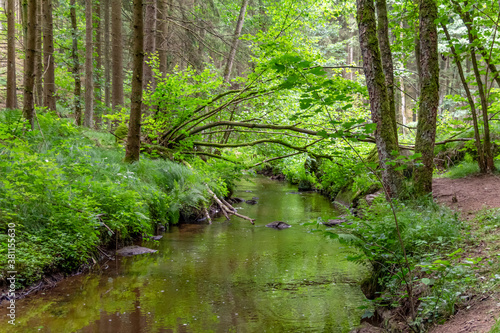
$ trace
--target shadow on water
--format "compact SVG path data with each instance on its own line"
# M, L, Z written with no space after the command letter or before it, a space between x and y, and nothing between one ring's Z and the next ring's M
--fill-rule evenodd
M358 323L362 312L356 308L364 304L364 297L356 283L366 274L365 269L345 260L345 253L339 244L328 240L317 234L311 234L301 223L320 217L333 217L335 213L329 201L316 193L290 193L297 190L289 185L258 177L253 182L241 181L235 196L245 199L258 197L256 205L241 203L236 205L241 213L256 218L256 225L233 217L230 222L217 218L212 225L188 224L172 227L159 242L149 242L144 245L157 249L158 253L120 259L110 263L102 272L69 278L53 289L43 294L17 302L17 323L15 329L0 325L0 332L98 332L102 333L181 332L346 332ZM279 219L293 226L284 230L266 229L265 224Z

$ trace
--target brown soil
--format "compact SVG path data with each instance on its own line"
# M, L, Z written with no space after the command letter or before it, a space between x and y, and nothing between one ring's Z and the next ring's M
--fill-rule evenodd
M433 196L438 202L446 205L462 213L462 217L469 219L473 218L478 211L484 208L500 208L500 177L493 175L477 175L464 178L458 179L441 178L433 180Z
M477 212L483 209L500 208L500 177L493 175L477 175L459 179L435 179L433 183L433 196L440 203L460 212L462 217L467 220L472 220L475 216ZM496 294L478 296L477 298L469 303L468 308L461 309L449 320L445 324L437 326L430 330L431 333L488 333L497 321L494 320L500 316L500 296L497 292ZM484 251L490 246L483 241L472 248L467 251L469 256L488 256Z

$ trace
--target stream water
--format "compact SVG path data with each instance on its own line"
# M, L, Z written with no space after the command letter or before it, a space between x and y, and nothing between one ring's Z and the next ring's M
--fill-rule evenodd
M205 332L347 332L358 323L363 311L358 309L365 299L357 283L367 273L364 268L345 260L346 252L338 243L328 240L319 233L310 233L310 228L301 224L321 217L332 218L336 214L330 202L318 193L296 193L296 188L287 184L258 177L249 181L240 181L235 196L246 199L258 197L256 206L243 203L236 205L241 213L256 219L256 226L234 217L228 222L223 218L215 219L212 225L200 224L187 224L171 227L159 242L146 242L144 246L157 249L158 253L125 258L109 262L98 272L68 278L53 289L17 302L16 326L7 325L4 309L0 309L4 321L0 327L0 332L50 332L59 333L82 332L118 333ZM276 220L285 221L293 227L282 230L266 228L265 224Z

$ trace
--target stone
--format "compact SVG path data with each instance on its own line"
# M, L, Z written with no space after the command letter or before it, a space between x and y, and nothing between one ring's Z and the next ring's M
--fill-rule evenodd
M330 219L325 222L322 223L325 225L330 226L334 226L339 225L346 222L348 220L344 219Z
M282 221L274 221L266 225L266 227L282 230L281 229L289 228L292 226Z
M143 254L148 253L154 253L158 251L156 250L155 250L147 248L134 245L135 246L128 246L120 249L116 251L116 255L123 256L131 256Z

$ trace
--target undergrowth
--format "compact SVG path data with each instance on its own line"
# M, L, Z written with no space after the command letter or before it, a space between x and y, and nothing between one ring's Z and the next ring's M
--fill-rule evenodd
M129 164L123 162L124 150L110 134L77 128L66 120L47 114L38 113L39 126L33 131L27 131L19 111L6 111L0 114L0 180L0 272L4 277L7 270L7 227L15 225L16 239L16 269L23 274L17 279L18 287L29 285L53 272L71 272L99 255L97 247L117 242L125 242L143 234L152 234L158 224L177 223L182 215L189 215L210 203L205 183L219 195L227 194L226 184L207 167L201 170L170 161L149 159L144 157L137 163Z
M369 266L372 271L371 277L362 283L362 289L375 306L397 310L404 322L410 315L409 304L416 304L415 317L406 324L413 331L423 331L432 323L438 322L454 314L458 306L468 300L476 287L479 274L489 263L482 263L482 258L467 258L463 249L471 235L455 213L444 207L438 205L429 198L394 203L404 245L410 266L405 265L404 256L398 240L392 209L383 197L379 195L370 207L365 203L361 203L360 216L347 216L347 222L333 228L328 228L323 231L328 237L353 247L346 259ZM413 302L409 302L409 296L405 287L406 283L412 284ZM373 316L372 306L366 306L365 318ZM492 281L496 281L496 277L492 276Z

